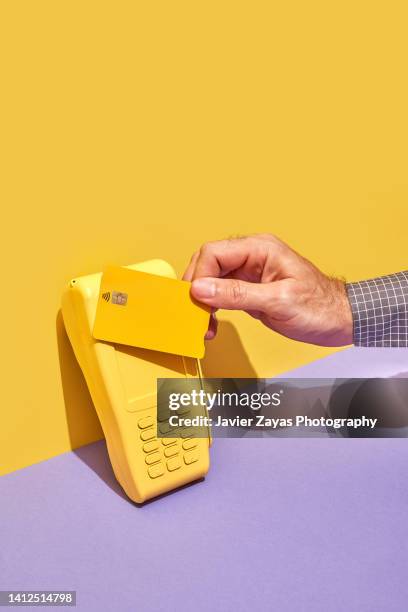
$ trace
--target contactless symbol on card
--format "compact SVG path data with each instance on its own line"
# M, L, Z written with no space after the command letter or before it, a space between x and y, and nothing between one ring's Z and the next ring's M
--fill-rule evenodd
M102 295L102 299L103 299L107 302L111 300L112 304L121 305L126 305L127 303L128 295L129 294L116 291L113 291L112 294L109 292L104 292Z

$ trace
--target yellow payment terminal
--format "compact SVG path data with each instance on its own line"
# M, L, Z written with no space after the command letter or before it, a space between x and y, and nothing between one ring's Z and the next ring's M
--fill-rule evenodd
M192 434L189 438L157 437L157 378L201 378L200 362L194 358L99 340L92 337L100 290L102 272L72 279L62 298L62 313L66 330L76 356L85 378L105 436L109 455L115 476L130 499L138 503L142 502L205 476L209 468L209 450L210 438L196 437ZM130 269L175 279L175 272L169 264L162 260L152 260L126 267Z

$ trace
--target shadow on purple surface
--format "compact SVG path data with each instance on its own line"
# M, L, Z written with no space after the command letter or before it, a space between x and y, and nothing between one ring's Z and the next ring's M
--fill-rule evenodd
M345 437L406 437L408 425L408 383L407 378L393 378L373 378L364 380L356 379L342 380L332 393L329 404L329 416L336 418L358 418L365 417L371 419L377 419L377 426L373 429L361 429L345 428Z
M129 499L116 479L110 463L105 440L102 440L74 450L74 454L84 463L102 480L117 494L129 503L136 507L141 508L163 498L176 493L182 490L204 481L204 477L195 481L182 486L143 503L136 503Z
M73 451L76 456L84 463L117 494L127 501L130 501L117 481L110 463L105 440L101 440L101 441L84 446Z

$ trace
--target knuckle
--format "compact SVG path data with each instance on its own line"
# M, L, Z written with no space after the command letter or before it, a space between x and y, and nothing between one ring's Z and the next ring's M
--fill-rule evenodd
M212 242L207 242L202 245L200 249L200 255L207 255L213 251L214 247Z
M248 239L253 247L258 249L265 252L265 249L271 248L275 250L279 248L283 243L278 237L271 233L264 233L251 236Z
M259 238L264 240L273 241L277 241L277 237L273 234L271 233L263 233L258 235Z
M235 235L231 235L222 242L225 242L228 246L232 243L234 243L237 241L247 240L251 237L246 235L240 234L233 234Z
M290 304L292 303L294 298L294 294L293 290L289 287L285 287L280 289L277 296L280 303L286 305Z
M284 242L276 235L272 233L267 233L259 235L260 239L271 244L275 249L284 246Z
M230 296L233 304L237 306L244 304L246 297L246 291L244 285L238 280L232 280L230 286Z

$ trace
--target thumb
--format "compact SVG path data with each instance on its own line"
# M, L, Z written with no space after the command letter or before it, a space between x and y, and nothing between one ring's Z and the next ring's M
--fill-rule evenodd
M267 284L246 282L238 279L228 279L210 278L206 277L197 279L192 282L191 291L192 296L199 301L215 308L219 308L235 310L259 310L263 311L270 298L271 286Z

